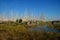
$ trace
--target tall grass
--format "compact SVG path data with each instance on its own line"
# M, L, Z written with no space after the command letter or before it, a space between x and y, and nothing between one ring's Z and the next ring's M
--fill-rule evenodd
M12 24L0 24L0 32L1 36L0 34L0 40L59 40L60 38L60 34L59 34L52 32L45 32L47 33L40 31L31 31L33 30L27 31L27 27L26 29L25 25L21 25L20 23L20 25Z

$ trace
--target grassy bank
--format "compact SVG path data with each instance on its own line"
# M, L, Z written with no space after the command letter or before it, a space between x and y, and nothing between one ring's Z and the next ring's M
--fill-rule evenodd
M31 31L33 30L28 31L26 25L20 24L0 24L0 40L59 40L60 38L60 34L59 33L49 32L44 33L43 31Z

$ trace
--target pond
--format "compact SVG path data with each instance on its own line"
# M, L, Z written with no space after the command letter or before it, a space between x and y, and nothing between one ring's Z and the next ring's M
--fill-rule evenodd
M28 30L37 31L49 32L51 32L60 33L60 30L53 28L49 28L49 27L45 25L46 26L41 26L43 27L39 26L32 28L28 28Z

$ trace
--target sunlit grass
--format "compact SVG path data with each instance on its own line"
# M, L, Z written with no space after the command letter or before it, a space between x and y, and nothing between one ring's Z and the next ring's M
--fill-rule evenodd
M27 31L26 25L20 24L0 24L0 35L1 33L0 38L2 40L2 39L5 40L59 40L60 36L60 34L58 33L50 32L46 32L46 33L42 31L31 31L33 30Z

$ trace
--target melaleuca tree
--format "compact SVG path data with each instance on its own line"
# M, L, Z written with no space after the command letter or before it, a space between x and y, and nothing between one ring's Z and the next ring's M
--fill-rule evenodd
M22 19L19 19L19 23L22 23Z
M16 22L18 23L19 21L17 18Z

